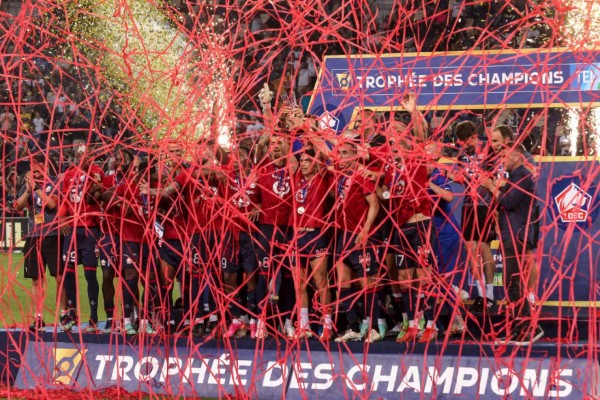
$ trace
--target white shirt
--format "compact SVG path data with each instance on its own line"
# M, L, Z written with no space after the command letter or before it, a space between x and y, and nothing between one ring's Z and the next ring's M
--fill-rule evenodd
M34 118L32 122L34 126L35 133L41 133L45 130L44 129L45 122L43 118L39 117L40 118Z

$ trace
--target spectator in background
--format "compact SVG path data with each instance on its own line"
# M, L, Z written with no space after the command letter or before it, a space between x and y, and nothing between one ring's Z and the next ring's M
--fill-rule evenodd
M304 95L309 89L310 79L310 72L307 65L306 61L302 61L299 68L297 80L297 91L300 97Z
M34 112L34 117L32 122L34 130L34 138L39 144L42 149L46 146L47 139L47 135L43 135L44 131L46 130L47 124L44 118L42 117L39 111Z
M2 113L0 115L0 130L1 128L3 134L7 134L12 128L15 120L15 115L10 111L9 106L5 106Z

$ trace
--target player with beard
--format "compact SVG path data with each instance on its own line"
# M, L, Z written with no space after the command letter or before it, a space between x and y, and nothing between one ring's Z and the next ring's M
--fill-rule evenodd
M370 175L379 185L383 184L382 180L390 164L395 164L390 146L389 137L412 137L417 142L422 142L426 139L427 123L418 108L416 95L412 92L408 92L402 99L400 103L403 111L392 112L385 138L386 142L385 147L381 146L379 152L373 154L378 156L378 166L376 170L371 169ZM394 221L394 212L389 209L389 202L383 201L380 208L377 224L381 226L379 233L382 239L386 267L391 284L384 286L380 292L381 303L385 305L385 296L390 295L391 304L398 318L403 314L403 309L401 291L397 279L396 255L398 251L393 245L392 240L398 233L398 225ZM385 319L380 319L377 324L381 336L387 336L387 327ZM397 323L395 329L389 332L396 331L400 333L408 327L408 319L403 319L402 323ZM371 147L368 152L372 153L376 148Z
M292 189L295 194L293 207L294 237L293 244L296 264L292 271L296 288L296 296L299 301L299 320L295 338L303 338L312 336L309 321L309 300L307 290L307 284L312 279L315 285L318 308L321 310L323 326L321 340L329 341L333 333L330 305L331 301L331 296L328 289L327 264L330 241L325 230L328 218L327 204L327 198L334 184L333 176L319 158L314 148L307 146L301 154L298 168L293 178Z
M172 293L176 277L183 283L188 274L184 269L186 262L184 258L191 245L191 239L185 230L188 223L187 213L190 209L186 204L186 200L175 182L176 177L186 172L188 167L184 160L184 149L177 143L172 142L167 144L167 154L160 154L160 161L156 163L156 185L151 185L147 178L140 182L139 191L143 199L157 199L158 204L154 210L154 231L157 236L156 244L160 256L162 273L160 291L160 297L164 303L167 333L176 329L185 330L189 327L189 319L186 320L182 326L176 327L173 318L173 302ZM186 307L190 298L183 295L185 291L190 289L188 284L184 289L183 284L180 291ZM202 336L204 331L204 325L196 327L195 336Z
M120 223L119 227L120 241L120 263L122 280L124 329L127 335L132 335L137 333L148 334L156 333L150 321L151 314L158 305L158 283L160 272L159 263L156 246L162 231L161 223L158 219L158 202L156 198L147 195L141 191L142 185L156 186L158 182L158 176L155 164L152 159L140 162L137 169L129 169L128 174L122 177L123 183L115 188L111 198L116 204L108 204L120 209ZM139 302L139 291L138 287L140 280L144 288L143 299L143 307L139 307L140 317L138 329L134 328L135 309Z
M397 271L396 280L399 284L400 293L395 292L394 297L401 295L403 319L408 320L408 326L401 330L397 338L397 342L412 342L421 333L420 342L429 342L437 337L434 319L434 300L431 274L434 263L431 245L433 238L433 228L431 224L432 206L428 190L428 174L426 162L414 152L409 138L395 135L389 139L394 163L388 165L378 196L383 201L390 201L389 207L395 228L391 243L392 247L396 249L395 264ZM419 308L423 309L423 315L427 323L425 330L420 332L414 321L419 315Z
M107 317L106 326L101 330L105 333L111 333L116 325L113 319L115 292L114 284L115 270L120 272L121 260L121 248L120 233L121 223L120 219L121 210L117 203L112 201L115 190L126 183L126 177L129 177L130 171L135 157L131 151L124 149L117 149L114 155L116 168L115 174L106 176L103 180L103 191L102 195L104 218L101 222L100 227L101 231L100 248L100 263L103 273L102 288L102 292L104 303L104 307Z
M76 265L83 264L85 277L88 285L87 291L90 308L90 314L89 325L85 331L96 332L97 328L98 316L97 312L98 306L99 286L96 273L99 253L99 216L101 212L101 205L102 183L104 176L102 169L93 162L90 149L85 146L78 146L76 153L76 162L64 173L61 190L64 198L59 211L59 224L65 235L62 254L63 261L66 265L64 275L65 288L69 310L69 314L61 318L64 329L69 330L77 321L76 306L77 292L75 271Z
M220 229L222 224L222 202L219 197L219 181L215 177L220 168L220 162L216 157L223 158L223 152L212 139L199 144L201 148L201 166L196 168L181 168L171 181L162 188L150 188L146 186L141 191L161 199L167 216L176 212L173 218L168 217L164 219L164 243L161 247L161 255L167 267L166 276L167 282L171 282L177 271L173 266L185 263L183 257L190 260L190 265L184 273L182 297L189 312L188 317L194 321L191 333L194 337L203 337L206 331L205 322L203 318L204 304L202 300L203 289L211 282L202 282L203 278L211 280L221 256L216 251L216 229ZM172 289L168 289L166 295L169 302ZM216 319L210 320L216 327ZM217 286L208 285L209 289Z
M257 312L260 317L257 324L257 338L262 339L268 336L265 321L266 301L279 302L279 289L281 282L282 267L286 264L288 246L293 232L290 226L290 216L292 212L292 193L290 181L296 170L297 162L295 158L289 154L290 148L288 140L281 134L275 133L271 135L263 135L259 142L259 147L269 147L266 157L261 160L256 168L258 179L258 187L261 210L259 218L259 231L255 240L258 244L257 253L260 274L257 289ZM288 335L294 335L294 330L289 318L284 327Z
M195 320L193 334L198 337L205 333L209 333L216 337L219 333L218 316L216 312L215 291L219 287L216 283L221 272L219 266L222 259L222 246L218 245L223 231L223 197L221 181L223 174L222 165L225 160L225 152L213 138L199 143L201 163L199 167L186 169L174 178L173 189L182 195L188 205L187 209L188 219L186 226L187 235L192 238L190 247L185 249L191 262L191 279L189 287L190 292L191 318ZM210 313L208 322L203 333L199 330L204 322L203 317L204 310ZM208 297L208 305L203 302L205 291Z
M55 278L57 285L57 295L56 302L63 316L67 314L65 291L61 288L62 282L62 269L60 260L61 246L61 237L56 219L58 207L58 188L56 184L57 171L53 163L42 154L31 156L30 165L30 171L26 173L24 185L15 203L15 207L17 211L28 208L28 221L29 227L24 248L24 276L32 280L31 296L34 303L34 320L28 328L35 333L45 327L42 312L45 299L45 271L47 266L51 276Z
M463 238L466 244L468 261L471 266L472 273L477 283L478 296L473 305L473 309L477 312L485 311L490 312L495 306L493 286L495 271L495 264L491 250L490 243L494 236L493 226L495 210L492 203L491 192L482 184L493 177L496 169L488 148L478 141L476 125L470 121L465 121L458 124L456 128L456 135L461 148L457 158L460 171L456 174L449 175L456 181L465 185L465 196L463 201L461 226ZM480 269L480 258L483 262L483 277Z
M509 179L499 179L495 182L487 181L485 185L492 193L499 206L499 222L504 264L506 290L509 300L509 319L514 322L507 327L507 336L498 343L505 344L509 343L520 346L526 346L539 340L544 334L543 330L538 326L532 324L530 304L526 298L525 289L527 285L527 254L537 246L537 223L532 220L536 203L535 182L532 174L525 165L525 149L520 145L509 143L507 149L503 151L504 159L504 166L509 173Z
M357 283L365 294L366 317L373 321L378 321L379 311L377 292L379 265L381 261L380 249L372 236L380 204L377 198L375 183L359 172L358 149L361 140L356 136L342 141L338 148L339 156L337 163L339 169L335 184L336 190L336 233L335 258L338 299L340 306L348 321L348 327L344 334L337 338L336 342L358 341L364 338L366 342L374 342L382 339L378 331L367 326L363 333L359 328L355 294L352 289L352 284Z
M508 144L514 141L514 134L511 128L505 125L499 125L492 129L490 140L495 153L500 155L504 150L509 149ZM528 277L528 293L527 297L531 306L535 306L539 268L536 263L532 252L530 248L527 252ZM531 153L525 151L525 167L535 175L536 175L535 166L535 162ZM500 174L505 176L497 176L500 178L508 178L508 174L504 174L505 168L501 163L498 169ZM537 221L539 217L539 205L535 204L533 220Z
M246 333L246 323L249 323L250 337L256 339L256 289L258 280L256 248L253 239L253 235L257 230L256 224L260 213L256 176L252 172L252 164L250 160L250 150L242 145L232 150L232 168L228 173L224 183L224 197L226 201L224 221L227 240L225 244L226 251L221 264L224 282L224 289L227 295L232 320L224 337L243 337ZM247 317L240 307L239 293L242 288L238 283L239 272L244 274L242 280L246 287L246 307L251 316L249 321L244 322L242 318Z

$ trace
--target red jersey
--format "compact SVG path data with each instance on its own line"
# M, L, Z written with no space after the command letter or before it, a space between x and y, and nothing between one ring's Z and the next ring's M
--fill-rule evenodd
M309 180L305 179L300 170L295 173L293 185L294 195L293 211L295 214L292 219L295 226L299 227L318 228L322 228L326 225L327 219L327 196L333 185L333 175L327 171L323 174L318 173Z
M105 175L99 166L93 164L84 170L77 166L70 167L66 172L63 179L62 190L68 211L68 215L76 217L74 224L75 227L80 226L94 227L99 226L101 208L99 202L94 202L90 205L86 198L94 181L102 183Z
M202 177L199 170L186 169L174 179L180 186L185 199L189 216L184 224L186 227L186 232L190 234L199 233L208 230L214 230L222 228L222 203L220 195L222 191L221 184L215 179L206 179Z
M120 227L121 207L110 203L103 205L104 217L101 223L101 227L104 232L112 235L119 234ZM124 185L126 181L124 177L119 178L115 173L114 175L105 176L102 181L103 191L113 190L117 193L117 188Z
M276 167L272 162L268 161L268 164L259 169L258 182L261 206L261 213L258 221L262 224L285 226L290 225L290 217L292 210L292 190L291 190L289 169L287 165L281 168Z
M369 208L369 205L366 200L366 196L376 193L375 187L375 183L360 174L350 171L342 171L336 180L336 221L338 227L346 231L358 233L363 229ZM377 225L373 224L370 231L371 233Z
M383 185L389 188L387 194L384 191L384 197L389 197L390 203L390 211L395 214L396 222L399 227L403 225L418 212L428 217L432 215L432 204L428 189L429 189L429 178L426 166L415 163L410 163L406 165L397 165L393 164L387 165L384 178Z
M225 221L229 222L228 230L238 230L250 233L256 229L253 222L248 219L248 215L260 202L256 177L252 174L245 176L237 171L229 171L227 179L222 186L225 200Z
M123 200L125 204L122 208L121 223L119 232L121 236L121 240L130 242L141 243L144 238L148 238L152 234L145 229L153 229L154 212L151 203L155 203L155 199L149 199L147 195L140 195L138 182L130 180L117 187L116 192Z

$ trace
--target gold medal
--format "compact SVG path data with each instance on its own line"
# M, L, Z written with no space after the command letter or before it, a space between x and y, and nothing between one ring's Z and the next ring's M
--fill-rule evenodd
M305 212L305 208L303 206L299 206L297 210L298 214L303 215Z
M34 221L35 225L39 225L44 223L44 214L42 213L38 214L35 214L34 217Z

